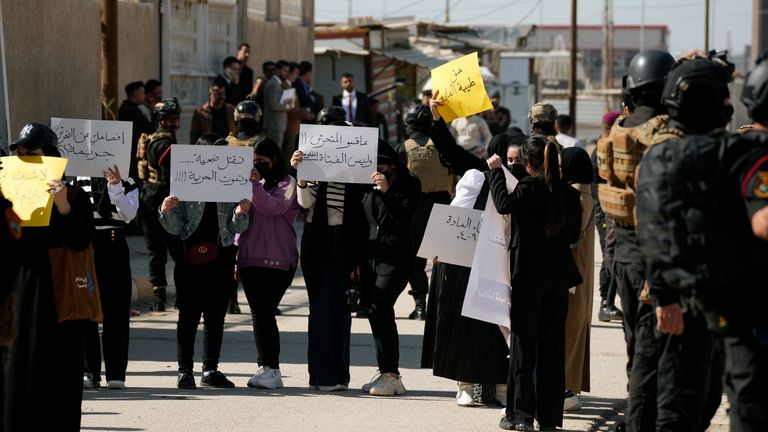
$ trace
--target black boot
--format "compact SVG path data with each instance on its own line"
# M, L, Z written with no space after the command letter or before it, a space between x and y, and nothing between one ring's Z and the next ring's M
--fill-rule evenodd
M426 319L426 299L420 297L415 299L415 303L416 303L414 311L408 316L409 319L414 320L422 320L422 321Z
M623 315L622 311L617 308L613 305L609 305L605 299L602 299L600 309L598 313L598 320L602 322L623 321Z
M166 286L158 286L153 288L154 298L154 302L151 310L158 312L165 312L166 308Z

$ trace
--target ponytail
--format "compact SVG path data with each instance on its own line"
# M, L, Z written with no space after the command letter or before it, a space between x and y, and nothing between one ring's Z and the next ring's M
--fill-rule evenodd
M545 234L549 237L553 237L559 234L562 230L565 224L566 214L563 186L559 164L559 154L557 146L553 140L547 140L544 147L543 176L550 193L549 201L547 207Z

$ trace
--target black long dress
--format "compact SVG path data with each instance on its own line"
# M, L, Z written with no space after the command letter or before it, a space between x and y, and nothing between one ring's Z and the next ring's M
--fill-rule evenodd
M18 333L12 348L6 374L3 420L6 432L49 430L52 418L56 423L57 431L77 431L80 427L84 361L83 346L87 321L66 321L58 324L53 294L49 250L66 244L73 250L82 250L92 242L94 229L92 211L87 193L80 190L70 199L71 211L67 216L59 214L54 204L49 227L24 227L20 243L20 268L16 282Z
M471 268L439 262L433 268L430 286L421 364L422 368L432 368L434 375L462 382L484 384L502 384L507 382L509 349L501 332L497 325L462 316L462 310ZM489 191L489 186L487 178L474 204L475 209L484 211Z

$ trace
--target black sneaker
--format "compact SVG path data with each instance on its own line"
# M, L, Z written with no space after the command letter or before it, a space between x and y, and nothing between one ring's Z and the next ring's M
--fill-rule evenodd
M187 372L181 372L178 377L177 383L177 387L181 389L196 389L196 385L194 377L191 373Z
M241 314L241 310L239 304L236 302L230 302L228 310L228 314Z
M224 374L218 371L212 371L208 376L203 375L201 382L201 387L227 388L234 388L235 384L226 378Z

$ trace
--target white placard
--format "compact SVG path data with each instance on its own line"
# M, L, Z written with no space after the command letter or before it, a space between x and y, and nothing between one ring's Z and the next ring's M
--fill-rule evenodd
M511 215L499 215L490 194L487 199L486 209L483 213L481 228L475 254L471 264L471 269L462 309L463 316L495 324L510 329L511 288L510 259L508 244L511 228ZM507 169L502 169L505 175L507 190L511 193L517 185L518 181Z
M280 101L281 104L290 101L296 97L296 90L295 88L291 88L289 89L283 90Z
M435 204L432 209L423 240L419 249L417 256L430 260L436 257L441 262L467 267L471 267L480 233L482 211L469 208L465 208L439 204Z
M243 199L250 199L252 195L252 185L250 181L250 175L253 164L253 149L248 147L213 146L193 145L180 145L176 144L171 147L171 194L183 201L214 202L238 202Z
M68 159L67 176L102 177L106 168L117 165L122 175L127 178L129 172L132 146L132 122L55 118L51 118L51 128L58 136L59 150L63 157Z
M303 153L303 160L298 169L298 179L313 181L329 181L343 183L371 183L371 176L376 170L379 132L377 128L302 124L300 127L299 148Z

